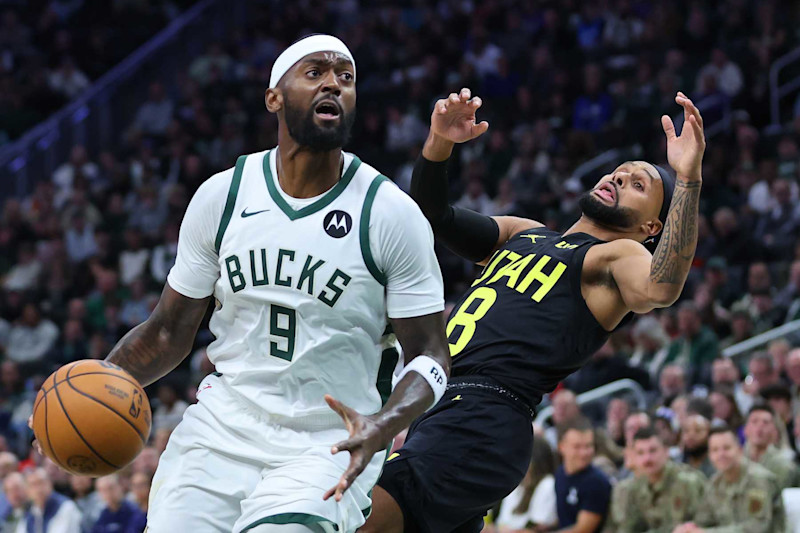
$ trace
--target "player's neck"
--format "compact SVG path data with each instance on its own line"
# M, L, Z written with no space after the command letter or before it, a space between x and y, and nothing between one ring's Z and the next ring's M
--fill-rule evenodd
M603 225L583 215L582 215L577 222L564 233L564 235L575 233L584 233L604 241L611 241L623 238L638 240L639 236L638 232L621 230L621 229Z
M291 141L286 143L279 143L276 160L277 179L282 190L291 197L298 198L311 198L322 194L334 186L341 178L343 160L341 148L325 152L314 152Z

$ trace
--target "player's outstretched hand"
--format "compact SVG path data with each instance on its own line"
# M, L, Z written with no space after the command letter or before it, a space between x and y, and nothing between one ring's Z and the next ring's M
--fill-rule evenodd
M343 494L366 467L377 452L386 448L387 444L391 437L387 438L377 423L370 417L359 413L335 399L329 395L325 395L325 401L343 420L350 435L348 439L335 444L330 452L334 454L344 451L350 451L350 463L337 485L328 490L322 498L327 501L332 495L338 503L341 499Z
M485 121L476 123L476 111L482 106L482 101L478 96L472 97L470 89L464 87L459 94L451 93L448 98L437 100L431 118L431 132L454 143L462 143L473 139L485 133L490 125Z
M666 115L661 117L662 126L667 138L667 152L668 162L680 178L693 181L701 179L702 160L706 145L703 127L703 120L698 109L684 93L678 91L675 101L684 108L684 123L680 137L676 135L675 127L670 117Z

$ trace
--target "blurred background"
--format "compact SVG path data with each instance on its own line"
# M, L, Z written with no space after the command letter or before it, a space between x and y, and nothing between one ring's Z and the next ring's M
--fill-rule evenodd
M666 113L683 123L673 97L678 89L690 95L704 115L707 138L698 251L682 299L670 309L642 316L612 337L588 366L567 380L540 412L537 424L553 446L556 427L582 415L590 418L605 437L596 454L612 482L631 474L625 459L627 419L641 411L660 421L676 459L686 452L685 426L692 415L741 427L751 405L766 400L776 409L773 443L796 466L800 435L800 55L800 5L776 0L681 1L677 0L327 0L0 0L0 475L3 479L0 532L13 531L55 490L73 500L82 517L79 531L106 531L123 509L137 529L158 457L186 407L195 400L196 384L213 369L204 352L212 337L204 322L192 353L177 371L148 389L155 413L151 446L122 474L99 483L67 476L32 450L26 421L41 383L56 367L79 358L103 358L122 335L150 315L175 257L178 231L185 207L197 187L214 173L233 166L237 156L277 145L277 120L264 109L263 97L274 58L295 39L313 32L333 33L347 42L358 63L358 117L348 149L408 190L413 163L425 138L433 101L466 86L485 100L479 116L490 123L488 134L457 149L450 168L451 198L457 204L490 215L519 214L565 230L579 215L577 197L622 160L642 159L666 165L665 145L658 117ZM438 249L449 303L460 295L476 273L473 265Z

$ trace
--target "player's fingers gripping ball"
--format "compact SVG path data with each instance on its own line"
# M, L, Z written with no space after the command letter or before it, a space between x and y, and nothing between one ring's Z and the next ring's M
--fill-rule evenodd
M149 402L140 384L119 366L104 361L82 360L61 367L44 382L35 400L33 412L33 430L44 454L65 470L76 475L99 477L118 471L131 462L145 446L151 430L151 412Z

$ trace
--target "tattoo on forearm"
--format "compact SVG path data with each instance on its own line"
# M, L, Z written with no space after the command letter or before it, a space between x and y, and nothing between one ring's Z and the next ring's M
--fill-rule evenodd
M186 357L191 349L195 335L208 305L208 300L192 300L180 296L173 291L169 293L165 290L159 303L148 320L129 331L110 352L106 360L118 365L127 371L144 386L151 384L171 371Z
M650 274L650 282L674 284L685 282L694 257L698 235L698 214L701 182L686 182L677 180L672 201L660 242L653 257Z

